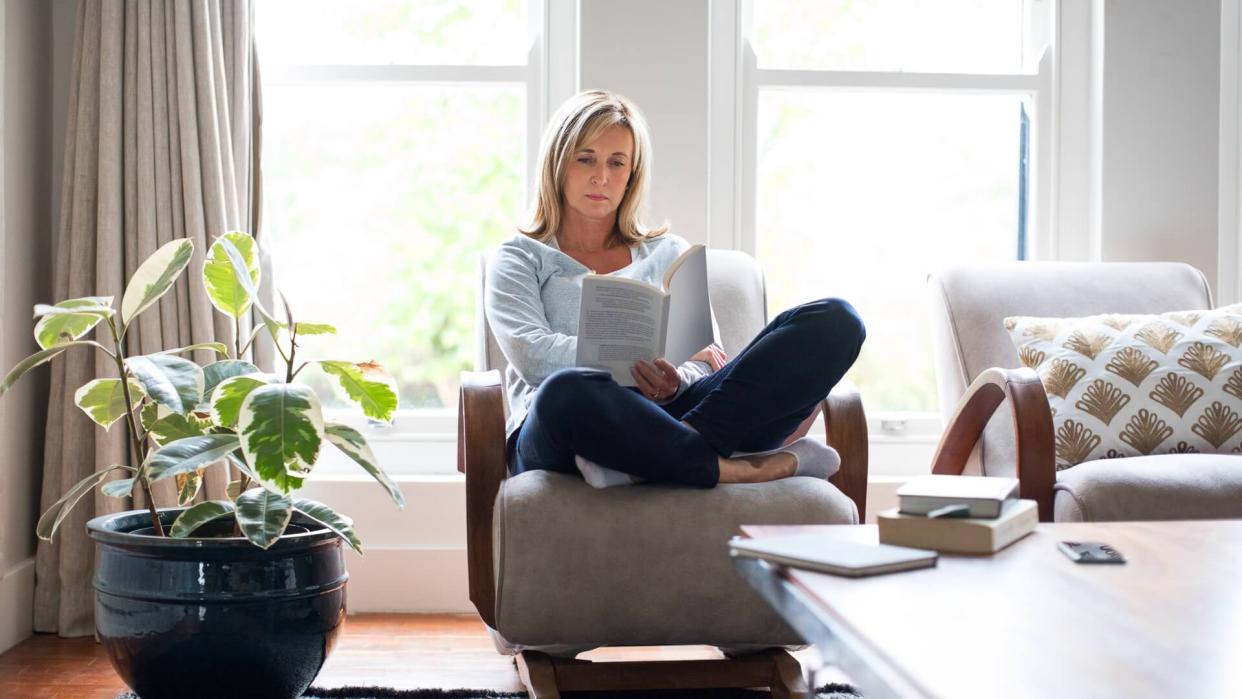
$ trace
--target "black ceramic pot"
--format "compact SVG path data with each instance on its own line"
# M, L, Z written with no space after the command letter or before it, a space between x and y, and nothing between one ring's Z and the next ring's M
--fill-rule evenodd
M315 678L332 649L346 616L346 572L341 540L329 530L296 513L285 537L265 552L242 538L164 539L151 535L149 511L133 511L94 518L86 525L98 548L94 581L96 632L119 676L143 699L221 699L239 697L290 699L300 696ZM160 510L161 521L167 529L182 509ZM232 527L230 519L209 525L226 532Z

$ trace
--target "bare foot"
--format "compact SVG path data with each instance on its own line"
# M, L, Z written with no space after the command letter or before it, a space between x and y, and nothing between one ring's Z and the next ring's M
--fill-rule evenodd
M719 457L720 483L752 483L765 482L794 476L797 466L797 458L792 454L785 451L769 455L732 458Z

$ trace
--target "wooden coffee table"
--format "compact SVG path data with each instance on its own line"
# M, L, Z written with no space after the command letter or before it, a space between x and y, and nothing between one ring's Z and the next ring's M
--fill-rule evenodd
M935 568L855 579L784 568L749 558L734 557L735 567L807 641L816 644L826 661L842 667L868 699L888 697L937 697L947 699L1014 697L1051 698L1242 697L1242 521L1227 521L1040 524L1035 532L993 556L942 555ZM871 525L832 526L745 526L744 537L813 532L844 540L875 543L879 532ZM1127 557L1125 565L1089 565L1072 563L1055 545L1060 540L1104 541Z

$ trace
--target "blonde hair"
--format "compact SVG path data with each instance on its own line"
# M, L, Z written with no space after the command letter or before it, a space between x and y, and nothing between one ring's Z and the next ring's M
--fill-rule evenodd
M647 238L665 234L668 225L652 228L640 220L640 210L647 196L652 155L650 139L644 119L635 105L623 96L603 90L592 90L579 93L565 102L552 117L541 141L537 191L530 216L530 224L517 230L545 244L554 238L563 221L563 185L566 168L577 151L600 136L607 129L617 125L626 127L633 137L634 149L630 179L617 211L617 224L608 242L633 245Z

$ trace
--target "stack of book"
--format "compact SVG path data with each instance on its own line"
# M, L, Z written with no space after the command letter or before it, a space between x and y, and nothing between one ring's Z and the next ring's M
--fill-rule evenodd
M984 554L996 552L1031 532L1038 523L1038 510L1035 501L1017 499L1018 481L1013 478L929 475L913 479L898 489L899 507L878 514L879 536L881 543L955 553Z

